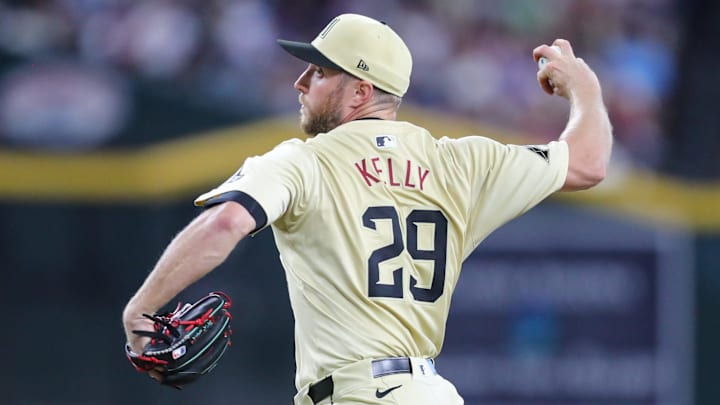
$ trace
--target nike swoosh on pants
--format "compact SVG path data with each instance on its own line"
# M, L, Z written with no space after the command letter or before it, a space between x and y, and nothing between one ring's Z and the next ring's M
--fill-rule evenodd
M379 399L384 397L394 390L399 388L403 385L398 385L393 387L386 389L388 390L380 391L379 388L377 389L375 394L378 399L379 397Z

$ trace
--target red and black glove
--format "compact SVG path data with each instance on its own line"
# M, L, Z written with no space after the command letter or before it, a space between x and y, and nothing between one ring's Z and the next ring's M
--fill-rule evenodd
M138 371L145 372L156 369L162 376L161 383L179 388L194 381L214 368L231 343L230 337L232 333L230 326L231 316L229 310L232 300L223 292L213 292L202 298L193 304L178 305L174 312L164 314L142 315L154 321L154 331L133 330L133 333L150 338L150 342L145 346L141 354L134 353L126 343L125 347L126 355Z

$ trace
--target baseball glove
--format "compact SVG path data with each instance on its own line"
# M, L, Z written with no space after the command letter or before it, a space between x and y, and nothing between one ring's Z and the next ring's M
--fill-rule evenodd
M211 371L231 344L230 337L232 333L230 326L231 316L228 310L231 305L230 297L221 292L213 292L192 304L178 305L174 312L164 314L142 315L154 321L154 331L133 330L133 333L151 338L141 354L134 353L126 343L125 348L126 356L139 372L157 370L162 376L161 384L169 385L179 389L184 385L191 383L201 376Z

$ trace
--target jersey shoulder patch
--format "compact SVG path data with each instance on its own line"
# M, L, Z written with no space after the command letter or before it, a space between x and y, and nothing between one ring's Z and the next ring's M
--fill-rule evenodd
M549 163L549 147L546 145L529 145L525 147L532 152L539 156L548 163Z

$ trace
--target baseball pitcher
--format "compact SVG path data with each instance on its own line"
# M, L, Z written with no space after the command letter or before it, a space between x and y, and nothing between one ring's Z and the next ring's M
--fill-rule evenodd
M248 158L238 172L216 188L198 197L194 203L205 208L171 243L148 278L128 304L123 315L130 349L141 354L147 338L131 332L152 327L140 314L154 312L189 285L219 265L242 238L271 226L286 275L295 322L296 386L295 404L463 404L463 399L434 362L442 348L452 296L464 259L495 229L533 207L554 192L587 189L603 180L611 151L612 133L597 77L564 39L537 47L533 53L536 63L543 59L537 78L543 91L569 99L571 113L565 130L553 143L531 146L507 145L477 135L457 139L437 138L420 126L396 120L397 111L410 83L412 56L404 42L387 24L360 15L344 14L333 19L310 43L279 40L281 48L308 64L293 86L299 92L301 127L309 136L307 140L288 140L262 156Z

